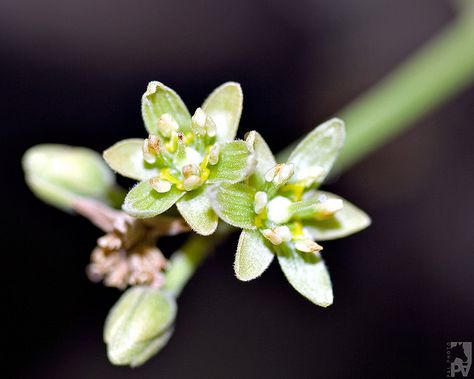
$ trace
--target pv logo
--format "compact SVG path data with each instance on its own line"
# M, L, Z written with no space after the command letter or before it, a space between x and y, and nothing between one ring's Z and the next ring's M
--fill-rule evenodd
M472 363L472 342L447 342L447 377L467 377Z

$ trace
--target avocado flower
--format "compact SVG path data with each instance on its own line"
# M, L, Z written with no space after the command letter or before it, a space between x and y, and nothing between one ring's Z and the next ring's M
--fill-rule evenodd
M125 212L137 218L147 218L156 216L166 211L175 204L178 210L187 223L199 234L206 235L212 234L217 227L218 217L212 207L206 190L209 185L231 184L241 182L252 172L255 165L255 154L249 150L248 144L241 140L234 141L242 110L243 95L239 84L231 82L225 83L213 91L192 117L180 97L171 89L159 82L154 81L149 83L147 89L142 98L142 116L149 135L147 139L128 139L118 142L104 152L104 158L110 167L122 175L140 181L128 193L122 207Z
M262 137L255 130L247 134L246 141L250 150L257 155L257 164L254 172L245 182L218 186L208 189L216 213L229 224L243 229L239 239L234 265L235 273L238 279L245 281L255 279L265 271L276 256L283 272L290 283L296 290L315 304L325 307L333 303L333 295L330 277L321 255L322 246L318 242L344 237L363 229L370 224L370 218L362 211L349 202L334 194L318 190L319 186L328 174L344 142L345 134L344 123L338 119L333 119L316 128L298 144L290 156L287 163L277 163L270 149Z

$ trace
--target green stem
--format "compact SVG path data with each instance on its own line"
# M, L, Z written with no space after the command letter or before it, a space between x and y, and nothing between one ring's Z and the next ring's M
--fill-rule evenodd
M196 235L190 236L181 248L174 252L169 261L169 268L167 272L165 289L172 293L177 297L181 292L183 288L199 266L202 261L210 254L214 251L218 244L222 241L235 229L225 224L221 223L216 232L210 237Z
M444 102L469 85L474 80L474 12L468 10L449 25L435 38L416 53L385 79L343 110L340 115L347 125L347 139L337 163L337 169L344 170L401 132L415 121ZM170 268L167 275L167 288L178 295L199 265L215 247L233 228L225 227L215 236L208 238L197 236L190 237L183 247L172 255L170 261ZM285 161L297 141L278 154L279 161Z

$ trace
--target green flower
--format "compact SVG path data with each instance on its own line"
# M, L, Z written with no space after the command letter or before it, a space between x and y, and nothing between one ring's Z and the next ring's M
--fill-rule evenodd
M218 218L212 208L206 189L209 185L226 183L230 184L242 181L251 173L255 165L254 155L244 141L233 141L237 130L241 114L243 97L240 84L228 82L215 89L192 117L181 99L173 90L158 82L150 82L142 98L142 116L149 135L147 139L129 139L119 142L104 152L104 158L111 167L124 176L139 180L138 184L129 191L122 208L132 216L143 218L153 217L164 212L175 204L183 217L196 232L203 235L213 234L217 226Z
M272 153L261 136L255 131L249 133L246 139L250 149L256 153L258 160L255 171L245 183L225 184L211 189L210 194L215 211L223 220L232 225L243 229L239 241L234 266L236 276L241 280L248 281L260 276L268 267L276 255L283 272L290 283L296 290L316 304L324 307L333 303L333 296L330 278L326 267L320 255L322 248L316 241L321 241L340 238L362 230L370 224L370 218L362 211L347 201L333 194L316 190L329 172L344 141L345 129L342 120L333 119L317 127L297 146L288 159L288 163L277 164Z

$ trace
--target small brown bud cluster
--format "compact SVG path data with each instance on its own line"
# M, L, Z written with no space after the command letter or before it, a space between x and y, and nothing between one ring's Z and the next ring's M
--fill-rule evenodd
M162 271L166 266L167 261L161 252L157 247L140 244L129 251L122 249L113 249L117 237L112 234L108 234L98 240L100 241L106 239L111 240L115 240L110 247L101 246L101 242L93 251L91 257L91 262L87 268L87 272L90 279L95 282L103 281L106 286L124 289L130 285L147 285L157 288L161 287L164 283L164 276Z
M112 209L98 202L83 199L75 202L75 210L89 219L107 234L97 239L97 245L91 255L91 261L86 270L89 278L95 282L103 281L106 286L124 289L128 286L141 285L146 285L156 288L163 286L164 282L164 270L167 264L167 260L156 245L156 241L159 236L170 236L189 231L189 227L181 219L170 217L158 217L147 219L140 219L134 218L123 212Z

